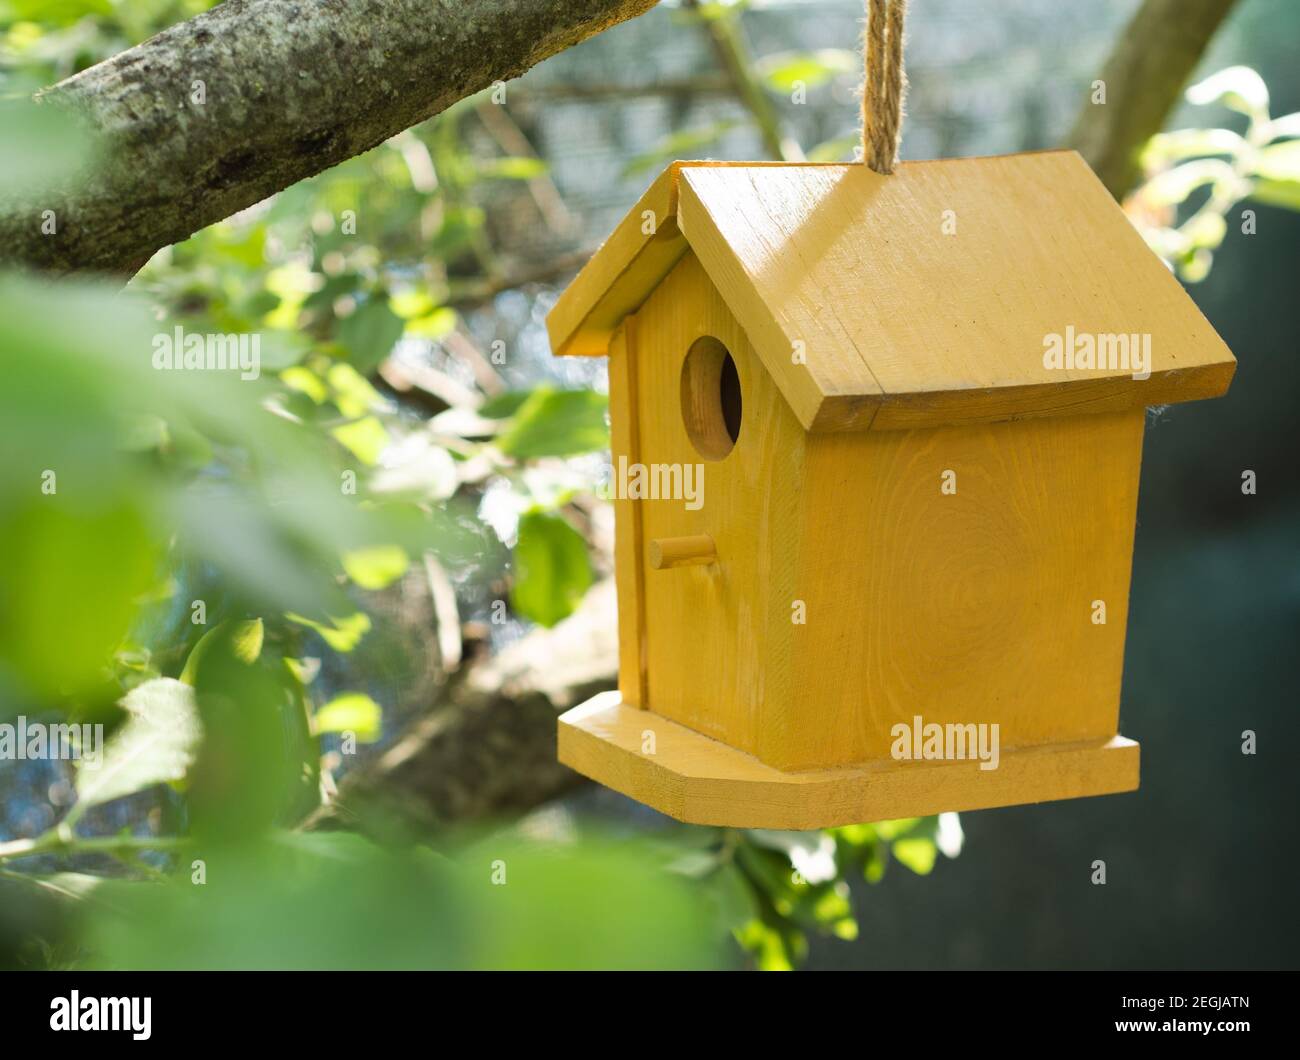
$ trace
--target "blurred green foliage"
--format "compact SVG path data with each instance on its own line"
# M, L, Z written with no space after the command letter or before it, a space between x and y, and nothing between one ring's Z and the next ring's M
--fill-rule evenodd
M813 933L850 938L856 930L847 879L877 880L891 856L920 874L961 845L955 816L802 834L680 827L665 842L584 836L528 842L503 831L436 854L425 848L383 848L355 836L294 831L321 802L321 734L377 740L383 711L365 689L324 690L304 638L317 638L341 669L373 629L364 596L396 584L427 555L460 577L510 570L510 603L517 618L550 627L572 613L596 577L584 509L596 503L593 455L608 450L607 399L591 390L450 387L470 396L435 417L386 379L384 368L463 332L464 292L504 280L481 202L493 182L544 178L544 161L472 152L461 129L479 101L469 99L430 122L158 254L125 292L100 284L0 275L0 555L0 723L19 714L103 723L110 729L102 768L74 770L75 803L58 824L32 837L0 840L0 965L116 967L709 967L736 960L727 933L764 969L795 966ZM86 131L29 106L25 96L211 5L205 0L0 0L0 194L21 191L94 160ZM178 334L259 336L260 373L158 369L154 353ZM177 820L134 820L121 832L92 831L85 815L160 784L182 794ZM772 57L759 72L770 89L829 78L846 60L829 52ZM483 517L487 491L504 492L506 520ZM714 138L689 133L665 148L675 155ZM705 18L735 16L722 5L706 5Z
M1205 278L1228 229L1230 211L1246 200L1300 211L1300 112L1271 118L1268 89L1261 77L1250 67L1236 66L1222 70L1188 88L1185 98L1196 106L1218 106L1246 119L1242 134L1228 128L1185 128L1153 136L1140 154L1145 180L1125 202L1126 209L1150 246L1175 268L1182 279L1195 283ZM1241 213L1242 231L1253 231L1253 219ZM1200 198L1195 209L1186 208L1191 201Z

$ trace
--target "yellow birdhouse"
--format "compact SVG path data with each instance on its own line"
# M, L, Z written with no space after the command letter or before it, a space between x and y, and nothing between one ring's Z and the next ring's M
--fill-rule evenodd
M559 720L559 757L575 770L686 822L799 829L1133 790L1138 784L1138 745L1118 734L1119 701L1145 407L1223 395L1236 367L1231 353L1075 152L901 164L890 177L862 165L675 163L656 180L554 307L547 322L556 354L609 356L620 656L619 689L572 709Z

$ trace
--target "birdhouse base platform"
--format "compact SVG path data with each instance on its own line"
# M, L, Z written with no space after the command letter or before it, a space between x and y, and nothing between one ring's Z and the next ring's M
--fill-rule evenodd
M1135 790L1139 782L1139 744L1121 736L1098 741L1001 749L997 769L981 770L979 761L874 761L860 766L786 773L651 711L624 704L618 692L602 693L559 717L558 760L584 775L683 822L714 826L809 829L1114 793Z

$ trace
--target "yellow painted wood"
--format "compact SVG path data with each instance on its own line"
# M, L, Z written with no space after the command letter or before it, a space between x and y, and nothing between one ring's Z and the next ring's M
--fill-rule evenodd
M691 245L805 427L815 431L900 429L1123 409L1219 396L1230 384L1236 361L1167 269L1158 261L1078 155L1069 151L901 164L889 178L858 165L682 162L664 171L571 285L547 319L555 353L602 355L619 320L637 309ZM1151 335L1152 376L1139 381L1127 370L1056 369L1043 366L1044 338L1067 329L1092 335Z
M679 185L679 225L803 423L809 430L897 429L1123 409L1214 396L1225 393L1236 363L1231 353L1078 155L1068 151L903 164L889 177L860 165L685 170ZM1151 335L1151 377L1139 382L1128 368L1063 370L1043 365L1044 338L1071 328L1079 335ZM797 363L791 352L801 342L807 363Z
M688 248L676 225L676 185L683 163L674 163L660 174L565 291L546 318L552 350L557 355L605 355L615 329L626 315L634 311Z
M712 538L706 534L656 539L650 543L649 560L650 566L656 570L708 564L715 562L717 558L716 547Z
M547 321L557 351L609 352L613 456L684 492L616 500L615 568L620 601L620 694L595 700L560 719L560 759L590 776L684 820L741 826L802 828L1126 790L1137 786L1137 745L1118 736L1118 712L1145 405L1222 394L1236 366L1232 356L1074 153L903 165L888 179L859 166L676 166L638 204L660 220L652 237L620 228ZM1044 338L1067 333L1151 335L1152 376L1044 367ZM903 763L892 754L899 725L996 726L1002 762L986 772L970 761ZM741 418L736 432L729 357L739 382Z
M1023 746L1108 737L1116 734L1145 411L1122 412L926 430L810 435L803 466L795 524L771 562L770 609L775 614L800 601L802 622L787 622L790 645L779 653L790 683L763 704L756 755L784 770L850 764L888 756L893 726L921 715L926 722L999 725L1003 744Z
M703 476L703 495L696 511L681 500L638 500L644 541L707 534L714 540L719 562L664 573L650 568L648 555L643 557L647 694L658 712L748 751L756 749L760 709L790 677L779 653L789 648L788 601L773 615L769 567L789 562L801 500L797 484L807 436L753 352L744 333L691 254L683 258L637 314L637 347L640 459L644 464L691 468ZM720 341L735 361L742 394L741 426L735 445L722 460L707 460L691 442L683 415L681 379L687 351L705 335Z
M596 356L606 354L614 329L627 314L635 311L688 248L677 225L677 194L681 171L688 168L788 166L792 163L705 161L674 161L659 175L561 296L546 318L552 350L556 355L579 355Z
M707 535L716 543L716 561L664 575L643 559L645 689L641 698L665 716L786 770L848 765L887 757L892 727L920 715L928 722L998 724L1003 742L1024 746L1115 735L1143 430L1143 410L924 430L809 434L803 430L693 255L686 256L638 313L638 454L645 464L700 465L705 488L697 511L676 500L634 501L644 541ZM715 337L732 353L741 382L743 418L735 448L721 461L704 460L688 437L678 385L687 352L702 335ZM1106 608L1105 624L1092 621L1097 600Z
M1121 736L1021 749L1004 748L998 770L982 771L976 762L878 762L854 769L833 769L794 773L780 772L739 751L699 734L650 710L636 710L623 705L617 693L605 693L563 714L558 723L559 761L591 778L684 822L714 826L807 829L1135 790L1139 780L1139 745Z
M645 701L645 684L642 541L639 503L616 494L613 499L615 514L615 582L618 604L619 664L619 689L625 704L636 705ZM639 421L635 358L636 317L630 315L616 329L609 346L609 390L611 433L611 457L615 469L622 459L631 465L639 460Z

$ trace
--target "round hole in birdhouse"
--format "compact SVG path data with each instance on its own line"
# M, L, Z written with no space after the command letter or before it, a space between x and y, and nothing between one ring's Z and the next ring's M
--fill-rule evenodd
M705 335L692 344L684 360L681 377L681 398L684 423L691 441L700 455L709 460L721 460L729 454L740 434L742 405L740 381L736 365L730 353L719 340Z

